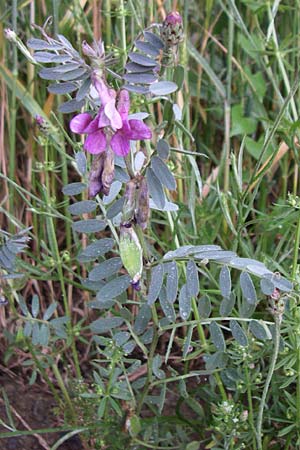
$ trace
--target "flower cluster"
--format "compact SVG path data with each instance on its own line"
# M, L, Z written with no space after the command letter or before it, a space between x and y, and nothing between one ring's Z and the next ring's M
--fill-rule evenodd
M108 86L103 78L99 77L95 74L93 78L93 83L99 95L101 106L96 116L93 118L91 114L87 112L77 115L71 120L70 127L74 133L83 134L87 135L84 145L85 150L92 154L98 154L103 152L110 148L116 155L125 156L130 152L130 140L135 140L150 139L152 135L150 128L140 120L128 119L130 104L129 93L125 90L121 90L117 95L116 91Z
M176 11L171 11L166 17L162 25L161 30L161 36L164 41L167 45L172 47L177 45L183 41L183 23L181 15Z

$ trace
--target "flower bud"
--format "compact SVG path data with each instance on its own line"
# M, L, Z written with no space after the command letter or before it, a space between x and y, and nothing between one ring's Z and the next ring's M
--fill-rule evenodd
M280 290L277 288L276 287L270 297L274 300L279 300L280 298Z
M45 134L49 134L49 126L46 121L42 116L38 115L36 115L35 118L36 125L37 125L41 133Z
M82 50L84 55L94 58L96 58L97 55L94 49L84 40L82 43Z
M99 153L93 160L91 168L89 175L89 196L91 197L95 197L98 193L102 192L103 185L102 180L102 175L104 166L105 154L106 153Z
M177 11L173 11L167 15L163 23L161 30L161 36L168 46L173 46L179 44L183 39L183 23L181 15Z
M131 179L126 185L125 196L125 200L123 208L122 221L123 223L127 223L133 220L136 203L136 196L137 184L135 179Z
M96 64L95 65L96 67L100 67L104 66L105 61L105 51L103 42L101 39L98 41L94 41L92 45L90 45L85 41L82 42L82 48L83 54L93 59Z
M4 29L4 34L6 39L12 42L17 42L17 37L16 32L9 28L5 28L7 29Z
M131 225L121 225L120 230L120 242L119 247L120 251L120 255L122 262L128 273L132 279L132 285L138 287L138 283L141 277L143 266L143 254L141 246L138 237L136 233Z
M105 153L105 155L104 166L102 176L102 191L105 195L109 195L110 188L113 181L115 172L114 171L114 154L113 152L109 147Z
M147 227L149 216L150 211L149 204L149 198L148 185L146 179L142 175L139 179L139 188L137 198L137 206L135 216L136 222L144 231Z

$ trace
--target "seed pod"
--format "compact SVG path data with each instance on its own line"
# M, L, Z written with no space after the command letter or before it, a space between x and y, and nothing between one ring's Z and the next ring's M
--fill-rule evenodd
M103 185L102 180L102 175L104 166L105 156L105 152L98 154L93 160L91 168L89 175L89 196L94 198L97 194L102 192Z
M102 192L106 195L108 195L110 190L111 185L114 179L114 154L113 152L109 147L105 153L105 155L104 166L102 176Z
M123 208L122 221L124 223L130 222L133 219L136 206L136 197L137 183L135 179L131 179L126 185L125 196L125 200Z
M135 215L137 225L138 224L144 231L147 227L149 216L150 211L149 204L149 198L148 185L146 180L145 177L141 176L139 180L139 188L137 198L137 207Z
M143 266L143 255L141 246L137 235L132 227L132 226L121 225L120 230L120 243L119 247L120 251L120 256L122 260L124 266L132 279L132 284L137 285L141 277Z
M161 37L169 47L177 45L183 40L183 23L181 15L177 11L173 11L167 15L163 23L161 30Z

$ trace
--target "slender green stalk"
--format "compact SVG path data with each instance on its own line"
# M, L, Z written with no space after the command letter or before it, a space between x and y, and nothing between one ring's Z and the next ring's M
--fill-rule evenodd
M296 404L297 408L296 417L298 432L300 431L300 347L298 347L297 350L297 376L296 395Z
M296 229L296 233L294 245L293 261L292 272L292 278L294 281L297 273L298 265L299 248L300 242L300 212L299 212L297 224Z
M62 134L60 137L61 141L59 146L64 150L59 152L61 160L61 174L63 186L64 185L68 184L68 159L67 154L65 150L65 142ZM60 0L52 0L53 22L53 31L56 36L59 32L59 6ZM66 220L65 225L65 230L66 248L70 250L72 243L72 235L70 222ZM65 217L70 218L70 214L68 210L68 206L69 205L65 204L63 209ZM54 147L51 147L51 156L52 160L56 161L56 155L54 151ZM63 114L59 112L58 117L60 124L64 124ZM59 96L57 99L57 106L59 106L61 102ZM53 177L53 182L55 187L56 182L56 178ZM76 2L73 7L76 8Z
M47 216L46 219L46 224L49 242L52 254L57 268L57 272L60 283L65 313L70 320L69 325L69 331L71 334L71 345L74 363L77 377L81 379L81 374L79 360L77 351L76 346L75 337L72 329L71 316L71 312L69 307L67 293L66 289L61 257L60 254L55 230L54 221L53 217ZM51 198L50 185L49 179L48 164L48 146L46 143L45 148L45 180L46 186L45 201L47 205L47 199Z
M71 334L71 345L74 363L77 377L81 379L81 373L79 360L77 351L76 346L75 337L73 333L71 322L71 312L69 308L67 294L66 290L61 258L60 257L53 219L51 217L47 217L46 220L49 240L52 253L56 264L58 276L60 283L65 312L67 316L70 320L70 324L69 331Z
M291 91L291 87L288 74L286 70L278 42L277 35L274 23L274 20L272 20L272 15L270 5L270 3L267 3L268 7L268 14L272 31L273 42L275 46L275 53L276 57L283 80L287 93L288 95ZM292 113L293 120L296 121L298 120L298 113L295 100L293 96L291 96L290 102ZM296 194L295 186L299 185L298 184L298 165L296 165L294 172L294 191Z
M143 251L143 255L144 259L146 262L150 261L150 257L148 248L144 235L144 233L141 227L137 224L135 227L135 230L139 239L139 241L141 245Z
M251 383L248 366L246 361L244 369L246 377L247 389L247 397L248 405L249 417L249 421L252 431L256 432L255 431L255 427L253 410L252 393L251 387ZM255 435L253 435L252 443L253 449L254 450L258 449L257 448L256 444Z
M52 4L53 22L53 27L54 35L57 35L59 31L58 27L59 23L59 12L58 10L59 6L59 1L61 0L52 0Z
M65 386L64 382L62 378L59 370L56 364L54 364L51 366L61 391L64 396L65 399L68 406L73 420L77 419L76 418L76 415L71 399Z
M114 375L117 360L115 354L113 354L112 357L109 368L110 370L110 374L107 385L106 390L106 397L107 399L110 395L110 392L112 388L112 386ZM110 412L109 404L110 403L106 401L105 408L104 416L104 420L107 421L108 416Z
M142 393L137 405L137 414L138 416L141 412L144 402L145 399L148 393L151 383L153 375L152 374L153 359L155 354L156 349L159 337L156 326L152 329L154 329L153 337L151 345L147 363L147 379Z
M228 42L227 65L227 79L226 100L224 104L225 116L225 156L224 179L224 188L225 194L229 189L229 184L230 162L230 150L231 152L230 143L231 111L231 95L232 73L232 59L233 51L234 29L234 21L231 13L228 17Z
M267 376L259 406L256 432L257 436L257 444L258 450L263 450L262 438L262 434L263 414L266 403L266 400L269 388L275 368L276 363L279 351L280 337L280 329L281 317L276 314L274 318L275 320L274 342L274 346Z
M29 430L19 430L2 433L0 433L0 439L7 438L11 438L21 436L29 436L35 434L57 433L64 432L72 430L78 430L78 428L71 427L65 426L67 427L48 428ZM90 425L89 427L81 428L80 428L78 432L81 432L86 431L91 429L95 429L99 428L99 424L95 424L97 425Z
M275 30L274 20L272 20L272 13L270 8L270 4L269 2L267 3L268 9L268 14L272 31L273 42L275 46L275 53L278 63L283 79L284 84L287 92L288 95L291 91L291 87L288 75L285 68L281 53L279 47L277 36L276 29ZM297 120L298 116L296 105L294 98L292 97L290 101L293 118L295 120Z
M123 66L125 66L126 61L127 57L127 53L126 36L126 29L125 16L126 12L124 4L124 0L120 0L120 12L121 32L121 40L122 58Z
M105 40L107 47L110 47L111 45L111 38L112 34L111 27L111 0L106 0L105 3L105 25L106 23L105 32Z
M9 178L14 181L15 177L16 150L16 130L17 92L18 70L18 61L17 48L14 44L11 51L13 52L12 59L12 76L13 76L11 93L10 112L9 135ZM13 31L17 34L17 21L18 9L17 0L12 0L12 27ZM14 194L15 190L11 190L10 193L9 207L11 212L14 211ZM11 229L11 223L10 226Z
M78 428L78 429L71 431L65 434L52 446L50 450L57 450L61 445L61 444L65 442L74 436L86 430L84 429L86 428Z
M286 443L284 449L285 450L290 450L291 446L290 448L290 444L292 439L292 435L289 435L286 441Z

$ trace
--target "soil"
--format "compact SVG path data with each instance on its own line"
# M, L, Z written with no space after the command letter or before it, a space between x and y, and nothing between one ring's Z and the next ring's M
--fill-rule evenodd
M16 378L0 373L0 382L1 390L4 390L11 406L11 413L15 426L19 430L29 430L59 427L62 425L55 416L53 411L56 405L51 395L45 392L45 387L37 384L30 386L24 384ZM44 450L48 449L64 435L64 431L59 433L51 433L35 435L15 437L0 439L0 450ZM82 450L83 447L78 436L76 435L61 445L58 450ZM0 419L8 424L8 420L2 394L0 398ZM9 431L0 424L0 434Z

